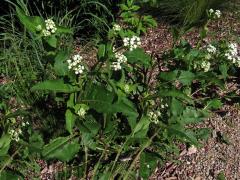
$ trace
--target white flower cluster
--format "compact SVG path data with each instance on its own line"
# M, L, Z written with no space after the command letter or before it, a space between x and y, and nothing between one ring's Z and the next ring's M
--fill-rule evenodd
M8 133L11 137L11 138L17 142L21 139L19 137L22 133L22 129L20 128L27 126L25 125L29 125L29 123L27 120L26 122L22 122L21 124L22 125L17 128L13 129L10 129L8 132Z
M208 72L211 66L211 63L207 61L202 61L201 66L201 68L205 71L203 72Z
M210 44L207 46L207 52L211 54L216 54L217 50L216 47Z
M116 33L117 32L121 31L121 26L119 24L115 24L113 25L113 29Z
M159 117L161 117L161 115L162 115L160 111L150 111L148 114L148 116L153 123L158 124L159 122Z
M75 55L71 58L73 59L69 59L67 60L68 64L68 68L69 70L73 70L75 73L76 74L82 74L85 68L82 64L82 58L83 60L82 56L81 56L78 54Z
M132 51L134 49L139 48L137 47L141 46L141 42L140 38L136 36L132 36L131 38L127 37L124 38L123 41L125 47L129 47L130 51Z
M125 84L124 89L125 92L128 93L130 92L130 88L128 84Z
M121 53L117 52L115 55L115 57L117 60L117 61L112 63L112 65L111 65L114 71L122 70L121 69L122 67L121 66L122 64L127 62L127 57Z
M43 35L46 36L50 36L50 35L55 33L57 29L55 24L53 20L52 19L48 19L46 20L45 21L46 29L43 30Z
M84 117L86 113L86 110L82 107L78 110L77 114L81 117Z
M237 63L239 67L240 65L240 56L238 56L238 52L237 45L236 43L233 43L229 44L227 52L224 54L227 59L231 61L235 64L236 63Z
M215 10L215 11L212 9L209 10L209 15L215 19L220 18L222 13L221 12L220 10Z

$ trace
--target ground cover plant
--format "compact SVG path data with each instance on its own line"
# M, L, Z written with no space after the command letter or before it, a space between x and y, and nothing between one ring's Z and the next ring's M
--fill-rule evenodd
M106 35L97 45L96 63L89 65L81 54L75 51L71 44L74 34L74 28L63 26L52 18L30 15L20 4L14 4L17 20L20 29L24 31L26 39L36 44L15 44L17 48L14 49L15 40L11 41L5 40L7 44L2 46L3 59L9 58L13 61L6 68L12 67L19 57L29 60L30 65L32 61L28 57L39 60L43 67L24 89L19 90L19 87L11 94L11 81L6 83L0 88L1 94L0 115L1 119L0 160L0 179L40 179L40 169L39 160L46 160L49 164L59 161L64 163L62 171L56 172L55 179L67 179L71 178L84 179L135 179L139 178L148 179L157 166L161 166L167 161L174 161L175 157L179 155L179 143L183 143L192 148L200 147L202 145L197 141L208 138L210 129L204 128L200 129L191 126L202 121L210 115L213 109L218 109L224 101L217 93L217 89L224 89L229 77L237 74L240 63L236 43L223 40L205 44L204 39L208 33L208 25L210 21L215 21L222 16L220 11L211 9L206 12L207 20L203 24L197 44L193 46L175 32L175 45L170 50L165 52L162 58L164 68L150 55L141 48L141 34L146 32L146 28L156 26L156 21L150 16L136 14L140 7L131 0L119 4L119 15L122 20L112 22ZM17 98L15 103L8 101L13 95L17 95L16 91L25 94L29 93L33 96L37 96L31 102L25 101L24 94ZM37 116L33 108L45 110L47 114L54 117L46 120L44 116ZM25 50L27 57L18 56L14 57L18 52L14 50ZM51 127L45 128L38 121L53 123ZM20 73L24 72L25 65L15 67ZM4 77L13 77L2 70ZM29 77L21 73L18 79ZM40 102L44 104L39 107ZM156 83L151 83L152 79Z

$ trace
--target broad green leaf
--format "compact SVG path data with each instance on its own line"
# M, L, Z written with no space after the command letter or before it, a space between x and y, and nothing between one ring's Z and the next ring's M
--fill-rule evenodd
M159 75L160 79L167 81L173 81L177 80L178 71L174 71L170 72L161 72Z
M42 147L44 146L44 142L42 136L35 131L29 138L29 144L28 148L30 153L32 153L32 154L36 152L37 153L41 153Z
M72 140L71 141L69 137L59 137L53 140L48 144L43 147L42 155L45 159L49 160L50 159L57 159L64 162L67 162L73 159L75 155L79 152L80 148L80 144L78 144L78 139L76 138Z
M109 91L105 88L102 86L97 85L93 85L88 89L87 90L88 93L85 100L86 101L88 102L90 107L94 109L100 113L110 113L113 111L112 108L113 101L114 95L114 93Z
M171 112L173 116L178 116L182 114L183 110L183 106L181 102L175 98L172 98L171 105Z
M213 99L209 101L208 100L206 107L208 109L217 109L221 108L223 104L222 103L220 99Z
M54 48L58 47L57 46L57 38L55 36L51 35L51 36L45 38L47 39L45 39L49 46L53 47Z
M193 135L195 134L190 131L187 131L179 125L172 125L168 127L168 133L170 136L174 136L175 138L180 139L184 141L186 141L196 146L198 146L198 142L195 136Z
M123 115L127 116L129 124L132 130L134 129L132 128L134 128L136 124L136 120L138 116L138 112L137 112L136 108L132 102L126 98L122 97L117 103L114 103L112 108L116 110L113 111L117 112L121 112Z
M191 73L193 72L187 71L181 71L179 78L178 78L180 82L184 85L191 85L192 82L195 78L195 74Z
M202 129L197 129L197 131L195 132L197 139L206 140L208 139L211 133L211 129L209 128L200 128Z
M159 95L162 97L172 97L179 98L183 100L185 100L190 103L193 103L193 100L188 96L181 91L180 90L172 89L169 90L165 89L160 89L159 91Z
M74 127L75 123L75 115L70 111L72 110L68 109L65 114L66 124L66 128L69 133L72 134L72 131Z
M88 90L88 94L85 101L87 101L88 102L90 107L94 109L100 113L108 113L112 114L117 113L121 113L126 116L128 117L129 124L133 130L133 126L134 128L136 123L136 119L138 116L138 114L136 109L133 103L127 99L122 97L116 102L113 102L115 94L114 93L109 91L102 86L94 85L93 87Z
M226 180L226 178L223 171L221 171L217 176L217 180Z
M146 117L142 117L140 121L138 122L133 131L133 137L138 138L145 138L147 133L149 129L149 126L150 122L148 118Z
M98 52L97 57L98 55L98 60L100 61L104 61L105 56L106 52L106 45L105 44L101 44L100 46L99 44Z
M65 84L63 80L59 79L57 80L48 80L37 84L30 89L33 90L45 90L59 92L66 93L70 93L75 92L79 89L75 87L70 85L71 84Z
M181 122L184 124L188 124L201 122L204 118L207 118L207 111L199 110L196 109L191 107L187 107L183 112L183 113L181 117Z
M64 51L60 51L57 55L54 60L55 61L54 64L54 69L57 75L61 76L65 76L67 75L69 71L68 69L68 65L66 61L68 59L69 55L68 53Z
M72 29L60 26L57 26L57 30L56 33L61 34L74 34Z
M228 77L228 73L229 67L228 68L227 64L221 64L219 67L219 69L224 79L226 79Z
M144 180L148 180L149 178L149 177L156 168L158 161L159 157L156 154L148 152L143 152L140 157L140 168L139 170L141 178L146 179Z
M128 63L135 64L143 65L145 67L150 67L151 63L151 59L150 55L146 54L143 49L139 48L135 49L131 51L126 52L125 55L127 57L128 61Z
M22 180L24 179L20 176L10 171L2 171L0 174L0 180Z
M40 25L43 29L45 25L44 22L44 21L41 17L37 16L29 16L25 15L25 13L18 7L16 7L16 12L18 17L20 21L26 28L27 29L31 32L36 33L37 31L37 26L39 26Z
M11 138L10 137L8 134L4 134L4 136L3 134L0 140L0 156L4 156L7 155L8 151L10 147Z

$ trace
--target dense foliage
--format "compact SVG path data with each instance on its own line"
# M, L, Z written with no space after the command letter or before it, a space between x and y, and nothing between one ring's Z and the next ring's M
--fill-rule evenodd
M175 32L175 43L172 49L165 52L162 58L162 66L141 48L141 34L146 32L147 28L157 26L156 22L150 15L138 15L140 6L132 0L127 0L118 4L120 22L113 21L109 24L105 35L96 46L97 50L96 63L89 65L82 55L74 50L73 41L76 30L75 26L61 21L61 15L51 14L54 18L49 18L44 14L45 10L40 7L38 12L27 10L28 6L21 1L14 5L14 9L17 19L13 18L17 23L17 32L6 29L1 35L3 44L0 51L2 60L1 72L7 81L0 88L0 116L1 120L0 127L1 132L0 145L0 179L22 179L26 177L39 180L40 174L39 158L45 160L49 163L60 161L64 163L65 170L57 173L55 179L69 179L70 177L98 179L134 179L139 178L148 179L158 165L162 165L168 160L173 160L179 153L178 143L184 143L189 147L201 147L199 140L205 140L208 136L211 129L201 128L194 128L190 125L201 122L210 115L213 109L217 109L221 107L223 99L220 99L216 91L224 88L229 76L235 76L240 64L240 58L237 51L237 44L225 41L214 41L209 44L204 44L203 39L208 35L208 22L217 20L221 15L221 11L211 9L206 13L207 19L200 32L200 38L196 46L192 46ZM103 9L103 6L93 1Z

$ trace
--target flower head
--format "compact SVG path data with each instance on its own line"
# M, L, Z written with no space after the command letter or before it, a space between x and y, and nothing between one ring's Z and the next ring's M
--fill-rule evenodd
M130 51L132 51L134 49L139 48L137 47L141 46L141 42L140 38L136 36L132 36L131 38L127 37L124 38L123 41L125 47L129 47Z
M81 56L78 54L75 55L70 59L67 60L68 65L68 69L71 70L72 70L76 73L75 74L79 75L77 74L82 74L84 72L85 68L82 64L82 58L83 60L82 56Z
M114 24L113 26L113 30L116 32L121 31L121 26L118 24Z

